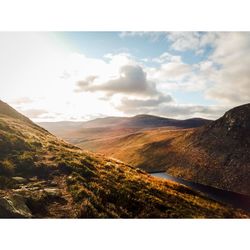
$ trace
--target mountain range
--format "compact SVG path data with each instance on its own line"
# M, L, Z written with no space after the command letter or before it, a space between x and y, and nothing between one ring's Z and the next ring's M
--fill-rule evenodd
M36 124L16 111L4 102L0 101L0 217L37 218L122 218L191 218L196 217L205 218L250 217L247 213L211 200L203 195L177 183L156 178L141 170L123 162L97 154L85 151L58 138Z
M57 126L55 133L64 139L84 149L104 154L104 155L118 159L148 172L155 172L166 171L168 174L191 181L244 194L250 194L250 188L249 184L250 178L250 104L245 104L227 111L222 117L214 121L199 119L191 119L183 121L145 115L141 115L130 118L107 118L97 119L83 124L81 128L77 127L66 132L62 130ZM50 126L43 126L50 130Z

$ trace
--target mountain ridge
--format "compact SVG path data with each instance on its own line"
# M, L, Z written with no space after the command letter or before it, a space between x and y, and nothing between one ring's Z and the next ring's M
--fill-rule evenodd
M139 114L131 117L121 117L111 116L100 118L96 118L92 120L86 121L77 122L71 121L46 122L39 122L40 125L49 128L49 124L54 125L66 124L71 124L79 129L84 128L105 127L109 126L116 127L114 126L121 127L150 127L148 128L155 127L172 126L184 128L185 127L194 127L201 126L208 123L212 121L211 120L195 117L197 118L191 118L182 120L163 117L154 115L143 114Z

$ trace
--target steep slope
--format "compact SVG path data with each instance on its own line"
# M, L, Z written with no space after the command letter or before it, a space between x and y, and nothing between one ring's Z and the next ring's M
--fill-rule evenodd
M6 103L0 100L0 114L6 116L14 118L18 120L20 120L30 125L31 126L36 128L42 131L44 131L46 130L40 127L36 124L34 123L28 118L18 112Z
M249 184L250 180L250 104L245 104L232 109L226 112L224 116L208 125L198 129L192 133L188 139L190 141L193 148L199 148L202 152L204 161L200 164L202 168L206 168L209 166L208 176L211 181L216 180L216 177L219 185L231 190L234 190L245 193L250 193L250 188ZM201 173L196 176L196 178L200 178Z
M175 217L179 218L188 217L247 217L242 211L232 209L208 199L181 185L155 178L140 170L123 163L97 155L85 152L74 146L68 144L35 125L30 121L11 113L2 112L0 107L0 217L122 217Z

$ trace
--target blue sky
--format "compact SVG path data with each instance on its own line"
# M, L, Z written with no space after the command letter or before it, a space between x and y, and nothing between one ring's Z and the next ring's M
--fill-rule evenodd
M72 45L72 47L80 53L84 53L88 56L100 58L106 54L111 53L127 52L131 53L135 56L140 58L151 57L155 57L159 55L168 50L170 44L166 40L164 37L160 37L157 41L153 42L149 37L149 39L144 37L136 36L121 37L119 32L70 32L66 33L56 34L68 43Z
M106 54L111 53L127 52L132 54L136 57L141 58L154 58L159 56L163 53L170 50L173 55L181 55L184 62L189 63L196 63L206 59L212 50L211 46L206 46L204 49L204 53L199 55L195 54L195 47L194 51L190 50L186 51L176 51L171 48L171 42L167 39L166 35L158 32L154 32L156 39L155 37L139 35L138 36L134 35L122 36L122 32L63 32L59 33L55 33L53 34L61 39L66 43L70 45L76 52L82 53L88 56L98 58L102 57Z
M0 98L9 103L21 112L36 121L75 120L86 120L98 117L111 116L129 116L144 113L183 119L197 116L206 118L215 119L222 115L226 110L249 101L250 77L249 69L250 65L250 37L249 32L101 32L0 32L0 79L2 83L0 87Z

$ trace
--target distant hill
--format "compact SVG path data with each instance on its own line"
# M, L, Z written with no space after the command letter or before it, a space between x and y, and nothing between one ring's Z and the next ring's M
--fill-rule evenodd
M66 131L79 130L87 128L110 128L110 127L118 129L135 128L152 128L165 127L188 128L197 127L202 126L211 122L211 120L204 119L200 118L193 118L184 120L180 120L161 117L151 115L141 114L142 115L137 115L133 117L112 117L98 118L85 122L72 122L68 121L56 122L40 122L39 125L51 131L56 132L56 131L61 134L60 130Z
M198 127L209 123L211 121L204 119L200 118L196 118L184 120L179 120L161 117L150 115L142 114L131 117L114 117L98 118L94 120L86 122L82 124L82 128L105 127L109 126L123 128L143 128L168 127L174 127L183 128Z
M116 152L116 148L105 146L112 141L116 141L139 132L146 130L158 129L160 128L177 129L190 128L202 126L211 122L212 121L200 118L195 118L184 120L180 120L172 119L149 115L138 115L133 117L111 117L99 118L85 122L72 122L68 121L56 122L42 122L38 124L56 135L69 142L82 147L85 149L98 152L103 149Z
M65 217L76 218L80 217L103 218L118 218L122 217L129 218L165 218L208 217L212 218L243 217L250 216L241 211L233 209L213 201L179 184L161 180L151 176L145 172L122 162L99 155L84 151L57 138L45 130L36 125L4 103L0 102L0 217L17 217L28 218L40 217L44 218L53 217Z

